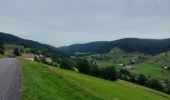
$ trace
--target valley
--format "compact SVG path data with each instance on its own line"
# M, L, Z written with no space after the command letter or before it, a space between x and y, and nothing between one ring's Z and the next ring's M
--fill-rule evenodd
M0 83L0 100L170 100L170 15L170 0L0 0Z
M163 51L154 55L138 51L131 51L133 52L126 51L118 47L115 47L104 53L86 53L80 52L73 55L69 55L65 52L57 48L44 44L29 40L27 40L11 35L2 33L0 36L5 36L6 39L2 38L3 40L0 41L0 58L16 58L20 61L21 65L21 96L22 100L76 100L116 100L143 100L142 97L146 97L146 100L169 100L170 86L170 72L169 68L170 64L170 50Z

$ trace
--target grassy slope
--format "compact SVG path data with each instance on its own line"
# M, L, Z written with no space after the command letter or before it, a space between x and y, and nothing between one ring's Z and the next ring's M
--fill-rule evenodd
M81 74L71 71L64 70L57 68L34 62L31 62L26 60L20 59L21 60L22 68L22 79L23 81L22 86L23 88L21 96L22 96L22 100L143 100L144 97L145 99L146 100L169 100L170 96L160 92L143 87L130 83L123 81L119 80L121 81L113 82L104 80Z

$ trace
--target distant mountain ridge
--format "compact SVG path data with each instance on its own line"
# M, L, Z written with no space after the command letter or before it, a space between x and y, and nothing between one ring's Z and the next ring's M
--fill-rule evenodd
M0 43L2 47L2 44L11 44L24 46L26 48L30 48L36 52L37 52L41 51L44 55L49 56L55 59L59 58L60 57L65 57L66 55L66 54L59 50L55 47L45 44L40 43L35 41L24 39L21 38L7 33L0 32Z
M130 38L124 38L126 39L121 39L113 41L101 41L93 42L82 44L76 44L68 46L60 47L59 49L64 52L71 55L75 54L77 52L82 52L99 53L104 53L109 52L112 48L117 47L127 52L140 52L153 55L160 53L164 51L170 50L170 38L166 39L146 39Z

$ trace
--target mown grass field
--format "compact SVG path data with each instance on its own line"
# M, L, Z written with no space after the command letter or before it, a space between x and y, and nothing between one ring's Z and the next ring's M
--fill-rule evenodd
M71 71L66 70L62 70L62 69L50 66L45 65L40 63L28 61L26 60L20 59L22 67L22 88L21 99L24 100L170 100L170 96L166 94L150 89L137 85L127 82L120 80L116 82L113 82L96 78Z
M157 64L153 64L146 62L142 63L137 65L139 68L135 70L132 70L133 73L142 74L147 75L145 76L150 76L151 78L160 79L170 79L170 71L162 70L161 66L160 68L161 65Z
M150 58L149 60L142 63L136 65L139 67L137 70L133 70L132 72L139 74L144 74L148 76L151 76L152 78L161 79L166 79L170 80L170 71L164 69L165 66L170 66L170 58L169 54L170 56L170 50L168 53L167 51L167 55L166 57L165 53L161 53Z
M147 76L150 76L151 78L163 80L161 79L169 79L170 81L170 71L164 70L160 67L163 67L164 63L163 61L160 65L160 62L156 63L153 64L147 61L145 61L145 62L137 64L134 65L138 67L139 68L135 69L129 71L136 74L143 74ZM116 63L112 62L114 61L112 60L108 61L97 61L97 64L100 66L106 66L104 67L111 66L115 66L117 69L118 70L122 67Z

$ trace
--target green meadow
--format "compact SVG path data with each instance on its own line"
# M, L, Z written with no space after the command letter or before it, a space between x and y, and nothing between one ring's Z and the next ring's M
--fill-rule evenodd
M22 84L21 99L24 100L170 100L170 96L161 92L156 91L145 87L130 83L125 81L119 80L114 82L101 79L82 74L72 71L67 70L63 70L59 68L51 66L48 66L44 64L36 62L32 62L27 60L21 59L19 59L21 63L22 66L21 71L22 80Z

